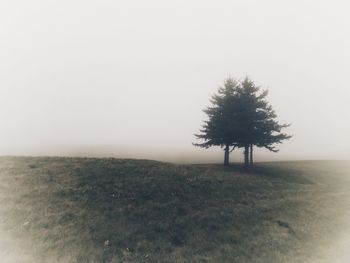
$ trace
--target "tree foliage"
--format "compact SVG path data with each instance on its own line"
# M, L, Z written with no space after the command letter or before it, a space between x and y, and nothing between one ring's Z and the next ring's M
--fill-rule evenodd
M211 97L211 106L204 110L209 119L205 121L199 134L194 135L205 142L193 144L200 147L207 148L214 146L219 146L225 149L225 164L228 165L228 153L237 147L245 149L245 164L252 163L252 155L253 146L262 147L274 152L277 152L276 144L282 143L285 140L292 137L281 131L290 125L278 123L276 114L267 100L268 92L255 85L253 81L247 77L242 81L237 81L231 78L226 80L223 87L219 88L218 93ZM250 162L248 156L250 150Z

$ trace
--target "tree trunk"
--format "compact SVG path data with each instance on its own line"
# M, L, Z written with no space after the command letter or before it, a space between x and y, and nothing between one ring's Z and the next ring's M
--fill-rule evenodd
M248 168L249 166L249 145L247 145L245 146L244 155L244 164L245 168Z
M252 168L253 164L253 144L251 144L250 147L250 165Z
M224 166L229 166L229 152L230 154L229 149L229 145L226 145L225 150L224 162Z

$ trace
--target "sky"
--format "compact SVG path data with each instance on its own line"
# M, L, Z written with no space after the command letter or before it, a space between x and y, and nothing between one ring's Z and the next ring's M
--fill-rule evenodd
M228 77L242 79L247 75L263 88L269 89L268 99L277 113L280 122L293 124L286 132L293 134L293 138L281 145L279 154L270 153L266 150L257 152L266 159L282 158L287 159L350 159L350 102L349 78L350 74L350 17L348 13L350 6L349 1L301 0L290 1L272 0L261 1L257 0L203 0L199 1L191 0L147 0L110 1L102 0L31 0L1 0L0 8L0 155L33 154L43 153L55 155L64 154L64 149L75 147L92 148L119 146L132 149L160 149L165 152L190 153L205 155L219 150L200 150L193 147L195 136L206 117L202 110L208 106L210 98Z

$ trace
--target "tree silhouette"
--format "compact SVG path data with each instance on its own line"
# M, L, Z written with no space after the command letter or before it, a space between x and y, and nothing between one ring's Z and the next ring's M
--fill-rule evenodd
M194 135L199 139L204 140L204 143L199 143L193 144L200 147L207 148L214 146L219 146L225 149L224 165L229 165L229 153L237 147L244 148L244 159L245 167L253 166L253 146L268 148L267 149L277 153L276 145L287 139L291 138L291 136L281 132L282 129L290 125L284 124L280 125L276 119L277 115L266 99L268 92L255 85L253 81L247 77L242 81L238 82L230 78L226 80L223 88L219 88L218 94L213 96L211 101L213 106L207 108L204 112L208 115L208 120L204 124L200 134Z
M236 93L240 83L230 78L225 81L224 86L218 89L218 94L213 95L211 101L212 105L203 111L208 115L208 120L204 122L202 129L200 130L201 134L194 135L199 139L205 140L203 143L195 143L194 145L199 147L208 148L214 146L219 146L225 150L224 159L224 165L229 165L229 153L237 146L236 142L238 141L239 129L239 125L237 115L238 98Z

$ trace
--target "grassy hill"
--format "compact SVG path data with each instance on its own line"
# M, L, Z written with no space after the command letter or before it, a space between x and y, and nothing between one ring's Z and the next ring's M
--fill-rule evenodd
M177 165L144 160L72 158L53 158L1 157L0 165L0 256L4 262L309 262L346 262L346 249L350 243L349 218L350 198L350 163L338 161L261 163L248 173L238 165L228 168L217 165Z

